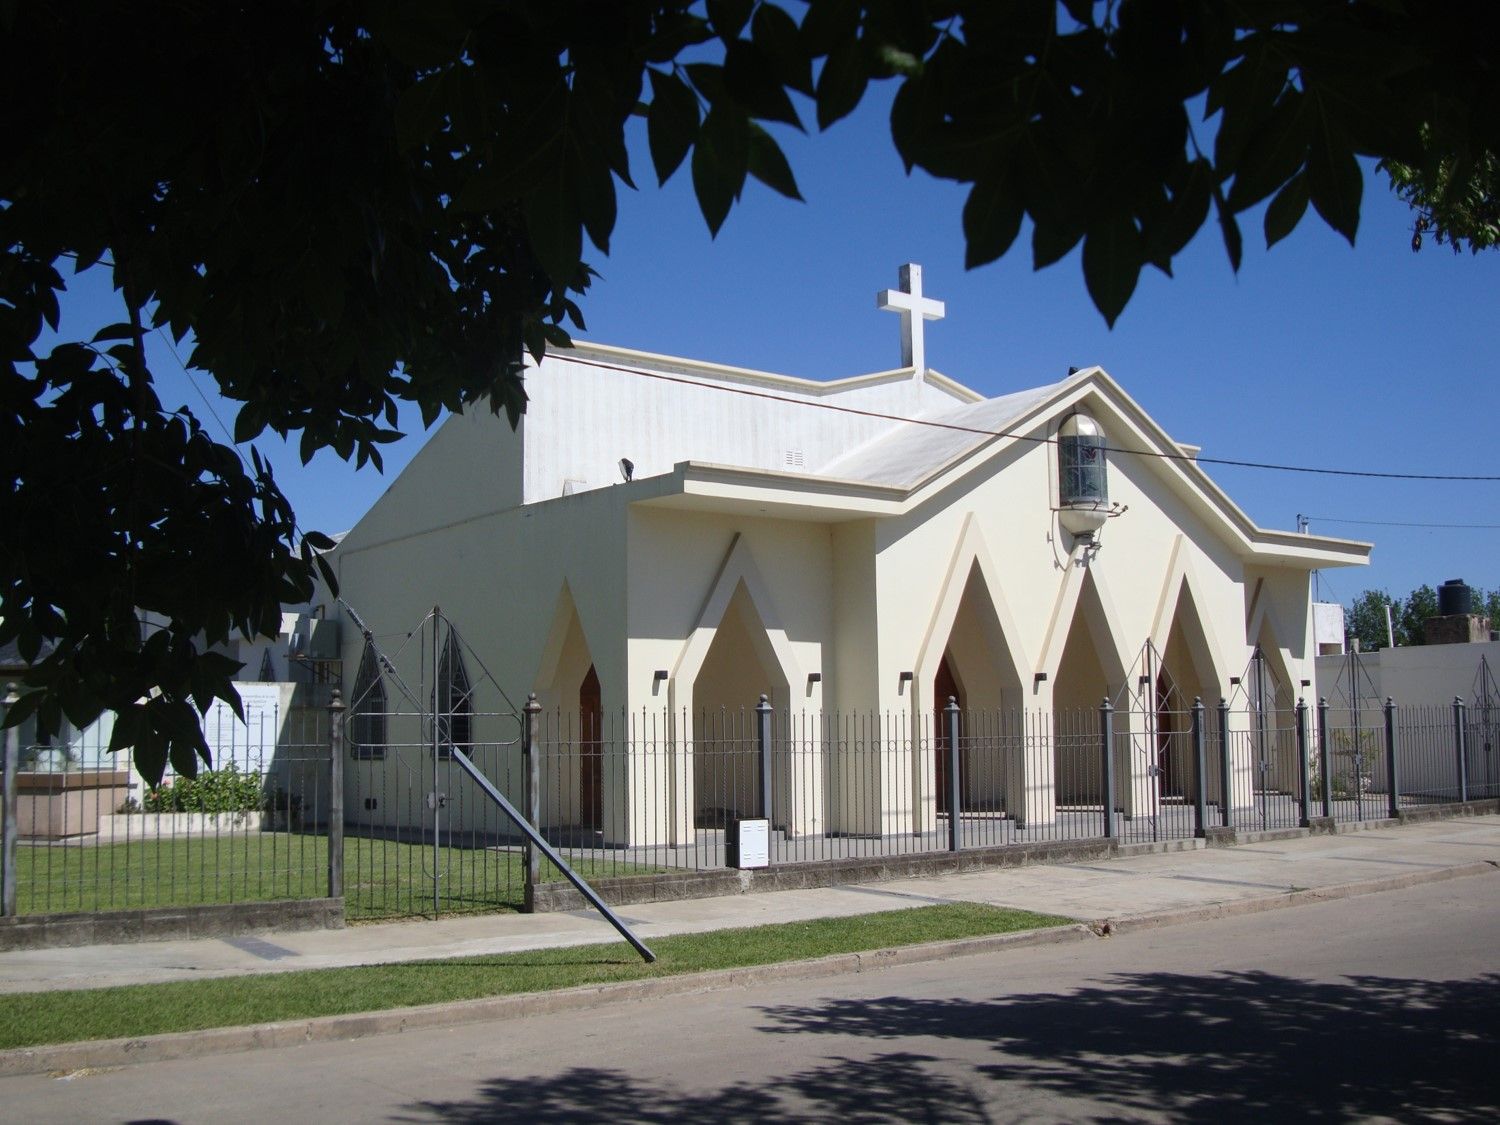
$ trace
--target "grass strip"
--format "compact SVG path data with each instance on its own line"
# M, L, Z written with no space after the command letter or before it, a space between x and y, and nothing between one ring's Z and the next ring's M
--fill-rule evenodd
M319 835L227 830L198 837L136 840L115 844L62 845L24 844L17 849L18 913L83 912L312 898L327 894L327 839ZM348 836L343 847L346 917L353 922L432 912L432 844ZM439 865L445 913L519 911L524 897L524 857L517 848L443 847ZM582 855L569 861L586 880L659 873L656 867ZM562 881L561 872L544 860L541 881Z
M482 956L83 990L0 995L0 1047L11 1048L84 1040L129 1037L328 1016L816 958L828 955L1004 933L1069 924L1070 919L975 904L958 903L658 938L650 943L659 960L648 966L623 942Z

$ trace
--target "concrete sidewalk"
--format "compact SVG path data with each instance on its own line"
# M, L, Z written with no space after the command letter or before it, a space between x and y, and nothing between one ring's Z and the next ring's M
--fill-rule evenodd
M619 908L618 913L645 942L664 935L856 914L940 902L981 902L1060 915L1092 924L1097 932L1261 909L1500 870L1500 816L1481 816L1403 825L1382 821L1369 830L1287 838L1264 838L1229 848L1193 846L1164 852L1142 845L1101 861L987 869L869 884L645 904ZM563 914L498 914L231 938L0 952L0 992L75 989L475 955L618 940L610 925L591 911Z

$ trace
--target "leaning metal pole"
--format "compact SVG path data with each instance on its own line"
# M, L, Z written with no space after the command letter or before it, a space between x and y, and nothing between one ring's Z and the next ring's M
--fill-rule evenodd
M455 745L452 751L452 761L457 762L489 797L494 800L520 829L534 847L542 852L595 909L599 911L648 963L656 962L656 956L610 909L590 886L576 874L557 852L472 762L466 753Z

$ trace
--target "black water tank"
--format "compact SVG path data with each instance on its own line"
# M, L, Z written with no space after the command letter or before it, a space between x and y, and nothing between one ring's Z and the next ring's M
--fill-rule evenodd
M1472 592L1462 579L1449 579L1438 588L1438 611L1440 616L1468 615L1472 609Z

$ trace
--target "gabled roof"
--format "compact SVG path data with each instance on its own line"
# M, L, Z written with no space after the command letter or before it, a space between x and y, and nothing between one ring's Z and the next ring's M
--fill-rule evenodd
M1065 386L1065 382L1024 390L994 399L985 399L898 425L892 430L816 470L820 476L911 488L1025 417L1037 405L1048 400Z
M905 423L812 472L789 473L688 461L678 463L672 473L633 483L631 501L673 507L739 509L809 519L840 520L899 516L922 504L946 486L1021 442L1050 441L1046 424L1060 412L1083 404L1096 414L1117 454L1140 454L1181 500L1247 558L1310 568L1361 564L1367 561L1372 544L1258 527L1195 462L1196 448L1176 443L1102 368L1092 366L1054 384L970 404Z

